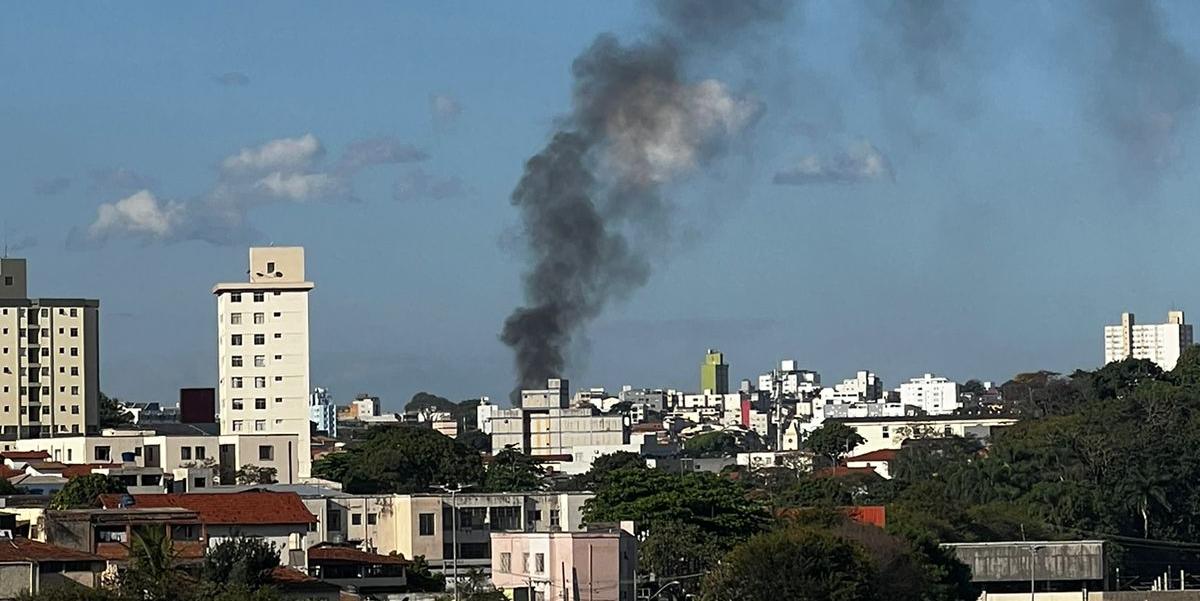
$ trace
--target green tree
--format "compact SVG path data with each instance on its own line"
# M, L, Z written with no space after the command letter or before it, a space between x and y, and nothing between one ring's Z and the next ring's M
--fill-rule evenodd
M59 510L68 509L96 508L101 506L99 497L104 494L113 494L126 493L127 489L115 478L100 474L91 474L72 478L58 491L51 496L50 503L50 508Z
M253 464L246 464L240 467L235 474L235 480L238 485L272 484L277 482L277 469L273 467L258 466Z
M871 586L875 575L870 559L859 545L826 533L805 529L785 529L755 535L729 552L703 582L701 599L708 601L757 601L771 599L798 601L875 601L877 597Z
M851 426L835 421L828 421L808 435L802 443L805 449L827 460L832 465L836 465L841 457L850 453L866 441Z
M202 575L207 582L241 586L253 590L270 582L271 571L280 565L279 549L273 543L257 537L238 537L224 540L209 548L205 554Z
M981 381L977 379L969 379L958 388L961 393L976 394L980 394L986 391L985 387Z
M471 429L460 432L456 439L459 443L472 450L478 453L491 453L491 436L481 430L475 429Z
M545 470L539 463L529 456L514 449L505 449L494 456L487 467L484 482L484 489L491 492L506 492L540 490L544 487Z
M471 569L457 582L458 598L462 601L508 601L508 597L502 592L497 590L491 583L490 579L481 571L477 569ZM456 598L453 594L438 597L438 601L450 601Z
M179 557L164 527L146 527L135 530L130 543L130 565L121 575L120 588L126 595L146 601L164 601L180 599L180 591L188 589L185 585L187 581L179 562Z
M423 555L418 555L413 557L406 569L406 575L409 588L415 592L440 592L446 590L445 575L433 572L427 561Z
M482 482L484 472L479 454L448 437L431 429L408 425L371 427L362 438L351 445L345 453L346 468L340 481L347 492L359 494L427 492L432 485L448 483L475 484Z
M694 524L674 521L664 521L653 525L638 549L638 573L649 575L650 581L660 588L678 578L709 571L727 550L717 538ZM700 580L695 578L678 579L679 584L664 590L660 597L667 600L682 599L698 593Z
M732 433L725 431L715 431L697 435L684 442L683 451L684 456L701 458L708 457L729 457L741 452L761 450L762 446L756 437L748 436L740 438Z
M343 482L353 463L353 457L348 453L339 451L335 451L319 458L312 463L312 473L316 477L335 482Z
M133 416L120 406L120 399L114 397L110 398L101 391L98 394L98 420L100 428L114 428L133 423Z

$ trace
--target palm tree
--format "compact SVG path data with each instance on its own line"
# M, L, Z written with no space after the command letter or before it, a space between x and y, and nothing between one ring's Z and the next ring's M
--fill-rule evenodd
M178 554L163 527L138 528L133 534L130 547L131 562L122 579L122 587L130 589L133 594L147 601L164 601L177 598L184 571L180 568Z

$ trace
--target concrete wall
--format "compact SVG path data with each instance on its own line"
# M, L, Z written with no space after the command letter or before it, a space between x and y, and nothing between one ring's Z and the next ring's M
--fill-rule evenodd
M1031 577L1040 580L1073 581L1101 581L1105 578L1103 543L1098 541L1058 542L1031 541L1009 543L957 544L945 545L957 558L971 568L974 582L984 584L991 582L1017 582L1028 581Z
M30 590L35 585L32 581L33 573L33 565L28 563L23 564L16 563L12 564L0 564L0 599L13 599L22 593Z

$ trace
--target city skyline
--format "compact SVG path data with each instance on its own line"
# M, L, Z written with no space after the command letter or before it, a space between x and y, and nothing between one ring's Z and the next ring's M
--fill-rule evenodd
M483 7L466 20L457 6L370 6L353 16L294 6L290 28L267 38L273 11L261 7L230 20L231 4L210 12L183 7L120 10L12 7L0 30L0 51L12 90L0 114L10 158L0 166L7 254L29 258L33 295L101 299L101 385L107 393L133 400L173 401L179 387L215 385L212 283L238 280L250 244L305 245L312 280L312 381L343 399L369 391L395 410L421 389L451 398L504 397L515 380L509 350L497 340L504 317L522 303L517 215L508 200L524 160L545 143L555 119L570 110L571 62L602 31L635 41L652 18L640 4L617 3L576 11L554 6ZM673 207L651 280L597 318L563 375L578 385L693 387L704 348L718 348L729 358L731 382L753 377L788 357L835 380L869 368L891 385L924 373L1002 381L1023 370L1091 368L1103 364L1098 329L1126 311L1148 316L1190 306L1187 232L1198 224L1187 192L1200 183L1186 142L1195 131L1196 85L1126 77L1129 88L1178 101L1133 108L1085 66L1092 59L1119 75L1102 36L1080 45L1084 66L1069 74L1038 54L1082 20L1068 8L1040 7L1033 21L973 4L951 22L961 31L991 34L957 38L961 53L926 64L942 85L922 87L915 61L896 67L913 78L898 82L874 71L863 23L881 27L868 9L815 3L787 20L789 68L773 72L779 89L757 85L735 65L689 75L726 79L733 90L757 89L763 109L746 144L723 162L669 190ZM1196 43L1173 28L1198 9L1170 3L1151 13L1138 39L1157 64L1195 64ZM1163 115L1162 125L1130 147L1106 130L1105 114ZM881 88L915 108L901 117L873 101ZM230 216L222 199L245 198L261 182L274 197L244 201ZM1089 106L1078 97L1099 90L1103 106ZM1152 261L1127 249L1164 249Z

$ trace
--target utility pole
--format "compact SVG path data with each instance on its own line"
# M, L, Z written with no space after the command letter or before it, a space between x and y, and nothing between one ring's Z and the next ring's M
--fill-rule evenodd
M451 539L452 537L452 564L454 597L455 601L460 601L458 558L459 549L457 543L458 515L457 517L456 495L469 485L465 486L460 484L456 484L452 486L448 485L435 486L434 488L450 494L451 500L452 526Z

